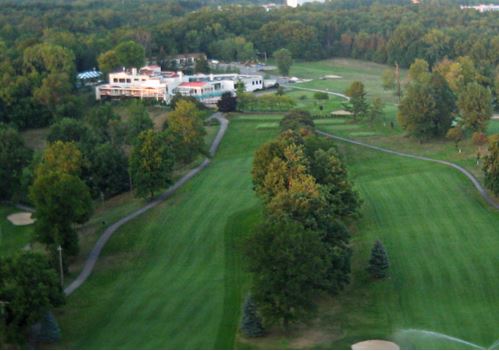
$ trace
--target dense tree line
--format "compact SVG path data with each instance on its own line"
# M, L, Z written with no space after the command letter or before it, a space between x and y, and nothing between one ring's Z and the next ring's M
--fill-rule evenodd
M245 250L249 269L253 274L252 295L265 326L276 324L286 327L310 315L314 308L314 299L322 292L336 294L349 282L351 249L349 231L345 225L356 216L360 203L358 196L353 188L342 160L332 141L313 135L313 121L307 111L295 110L289 112L281 122L282 133L277 139L265 144L256 152L252 170L254 189L264 203L264 220L246 241Z
M62 269L67 272L69 263L79 251L79 239L76 225L85 223L92 214L94 199L106 198L128 190L132 187L136 195L145 198L150 198L171 184L174 167L193 161L198 154L205 152L204 139L205 132L201 113L191 99L177 98L175 109L169 114L163 131L156 131L145 106L140 102L131 102L126 111L128 116L125 120L115 114L113 107L107 104L100 105L92 109L81 119L63 118L51 126L48 136L48 146L41 152L33 153L26 148L17 130L0 123L0 159L2 163L0 189L0 199L5 200L23 199L35 207L35 221L34 228L35 240L42 244L45 250L37 254L27 252L17 256L13 252L10 258L0 260L0 317L3 321L0 332L0 345L24 344L28 338L35 337L34 342L57 340L60 331L50 309L64 303L58 277L60 250L62 249ZM31 332L33 324L37 325L35 336Z
M455 62L447 59L439 62L431 69L429 63L422 59L418 59L409 67L409 82L405 88L404 95L399 106L398 119L401 126L411 135L421 140L446 136L457 141L467 134L484 132L493 113L493 102L491 88L484 84L484 79L469 57L459 57Z
M408 67L417 57L426 60L431 67L446 58L454 61L459 57L469 57L483 78L482 84L491 88L494 95L499 61L499 33L497 27L492 25L499 18L497 12L482 13L472 10L461 10L457 1L426 1L417 6L399 1L353 1L335 0L322 4L312 4L295 9L285 8L268 11L257 5L218 7L218 1L170 1L158 0L145 2L128 0L102 3L92 0L84 0L72 3L62 1L44 2L32 0L3 4L0 20L0 121L13 124L19 128L42 126L57 118L80 116L86 102L74 95L74 72L99 67L106 72L122 65L140 65L145 59L165 64L167 56L187 52L203 52L212 57L229 61L271 57L276 51L284 48L295 59L311 60L339 56L358 58Z

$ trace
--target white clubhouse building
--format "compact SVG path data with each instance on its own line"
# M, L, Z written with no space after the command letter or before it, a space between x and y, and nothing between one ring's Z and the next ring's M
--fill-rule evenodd
M109 83L98 85L95 91L97 100L106 99L131 98L148 99L153 99L157 101L168 103L173 95L177 93L186 96L192 96L205 103L216 103L224 92L236 93L237 84L243 83L246 91L251 92L264 89L266 87L263 77L259 75L221 74L213 74L207 75L203 74L189 75L185 75L181 72L161 71L160 66L155 65L151 65L140 68L123 69L109 74Z

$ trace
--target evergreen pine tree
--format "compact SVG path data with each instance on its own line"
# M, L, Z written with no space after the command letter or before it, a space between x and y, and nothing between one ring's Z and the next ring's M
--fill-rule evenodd
M226 92L222 94L221 98L217 103L218 111L226 113L235 111L237 106L237 100L235 96L233 96L231 92Z
M248 337L258 337L264 335L264 329L262 325L261 320L257 313L257 308L252 296L248 295L245 300L243 307L243 314L240 326L240 328L244 335Z
M38 342L49 343L54 343L59 341L61 337L61 331L57 321L55 317L51 311L45 314L40 323L40 329L38 337Z
M387 254L385 249L382 243L378 239L374 245L371 251L371 257L369 261L369 264L367 269L371 276L375 278L385 278L388 274L389 262Z

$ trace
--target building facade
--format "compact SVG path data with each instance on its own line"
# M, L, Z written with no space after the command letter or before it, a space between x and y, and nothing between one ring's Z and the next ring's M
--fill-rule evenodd
M287 0L286 2L287 6L296 8L297 7L302 5L306 3L316 2L323 3L326 1L324 0Z
M189 75L185 75L181 72L162 71L159 66L153 65L143 67L138 70L134 68L128 69L124 69L109 74L109 83L103 84L96 87L96 99L119 99L126 98L149 99L155 100L159 102L169 103L170 99L177 93L186 96L192 96L204 103L210 104L215 103L219 100L223 93L227 92L236 93L237 87L240 83L244 84L245 91L250 92L265 89L265 83L263 77L259 75L221 74L214 75L214 74L207 75L203 74Z

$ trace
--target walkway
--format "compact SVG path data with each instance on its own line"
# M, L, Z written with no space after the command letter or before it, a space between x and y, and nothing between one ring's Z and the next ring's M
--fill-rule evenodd
M83 269L75 280L64 289L65 295L70 295L84 283L91 274L103 248L114 233L123 225L139 216L169 198L182 186L209 165L210 159L206 157L200 165L191 170L166 191L145 206L124 217L106 229L101 235L89 254L85 262ZM210 157L214 156L223 138L228 127L229 122L221 113L217 112L212 115L209 119L215 119L219 121L220 127L214 140L209 150Z

